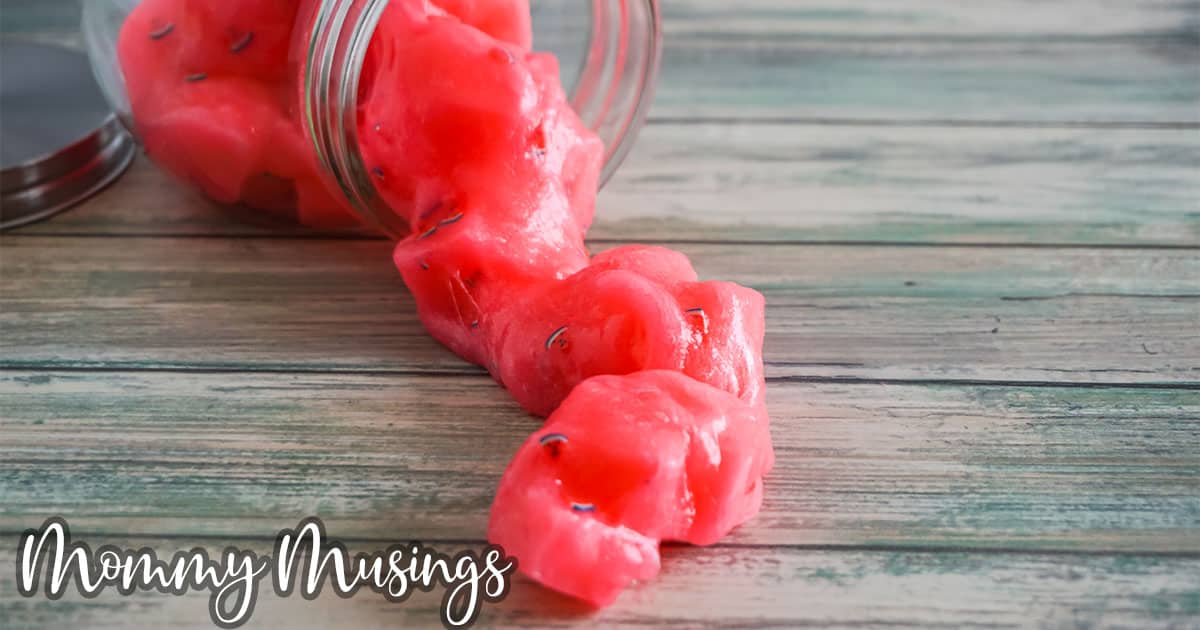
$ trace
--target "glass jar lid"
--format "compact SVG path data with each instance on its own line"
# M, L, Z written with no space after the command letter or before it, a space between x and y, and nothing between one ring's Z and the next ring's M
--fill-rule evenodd
M135 144L111 109L93 77L87 56L81 52L56 45L32 41L8 40L0 42L0 147L0 230L10 229L50 217L90 197L117 179L131 163L135 153Z

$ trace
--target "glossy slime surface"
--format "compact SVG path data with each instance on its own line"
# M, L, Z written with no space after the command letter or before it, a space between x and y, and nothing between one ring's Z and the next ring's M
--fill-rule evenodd
M328 228L351 226L356 222L341 200L324 188L316 158L300 125L296 94L296 71L290 55L293 32L301 2L295 0L144 0L129 14L121 30L117 50L138 137L148 155L176 177L199 188L206 196L225 204L241 204L260 211L293 218L308 226Z
M764 299L755 291L726 282L700 282L687 257L662 247L624 246L591 258L583 241L593 216L604 146L571 109L553 56L533 52L528 0L391 0L363 64L358 116L362 152L381 195L412 230L395 248L394 261L415 298L421 320L433 336L461 356L488 369L529 412L550 418L521 448L500 482L487 535L519 560L521 570L549 587L602 606L612 602L630 581L651 579L659 570L658 542L669 539L710 545L759 511L763 477L773 466L763 370ZM295 120L285 59L297 2L148 0L129 17L120 48L139 131L151 155L177 175L196 182L215 199L281 209L293 203L302 219L319 225L345 220L339 204L320 185L317 167ZM205 25L194 32L179 32L182 23Z

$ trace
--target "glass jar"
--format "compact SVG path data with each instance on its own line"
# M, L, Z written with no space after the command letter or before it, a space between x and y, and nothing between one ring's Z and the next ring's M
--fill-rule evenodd
M358 87L367 50L389 0L296 0L295 22L284 31L230 26L219 32L223 52L260 51L275 46L287 46L287 62L272 89L280 95L297 137L312 160L313 179L319 179L321 191L316 191L306 174L275 176L250 183L225 174L238 163L240 145L237 137L211 137L185 145L155 146L136 117L122 61L148 66L158 63L148 40L167 39L190 27L197 11L232 13L232 22L253 23L256 3L226 0L91 0L83 3L83 36L99 83L123 122L139 138L151 159L178 176L183 175L216 201L272 211L315 227L333 227L341 213L297 213L293 206L338 205L395 238L407 234L407 224L381 200L372 171L363 160L357 136ZM661 55L660 13L657 0L536 0L531 3L534 50L552 53L558 58L562 84L582 122L599 136L605 147L601 185L613 175L632 146L652 101ZM176 14L143 27L149 34L144 51L120 51L122 32L138 5L151 2L163 5L206 5L198 10L179 9ZM199 72L185 77L188 82L207 80L207 73ZM174 92L156 99L166 102L175 98ZM271 140L281 152L288 143ZM246 128L259 133L259 125Z

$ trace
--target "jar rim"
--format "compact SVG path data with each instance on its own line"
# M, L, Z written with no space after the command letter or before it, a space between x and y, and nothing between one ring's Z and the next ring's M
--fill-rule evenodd
M303 60L302 109L305 129L329 184L341 191L356 213L395 240L410 233L409 225L383 201L361 156L357 124L358 89L366 53L389 0L316 0L307 21L312 27ZM606 61L617 62L604 97L611 102L614 90L625 88L631 93L633 106L623 109L614 127L613 139L606 139L606 156L599 182L600 187L610 180L631 150L652 103L662 58L662 30L659 0L613 0L619 8L621 19L618 46L623 49L631 45L629 38L640 34L644 39L633 44L642 52L632 69L637 73L630 82L626 73L627 54L606 55ZM642 21L636 33L629 27L630 2ZM587 48L596 50L596 24L594 20ZM592 0L593 12L598 10L605 0ZM576 94L572 94L572 104L577 107Z
M355 113L357 108L359 82L366 53L383 11L388 4L387 0L322 0L311 3L312 15L302 16L312 27L303 62L302 100L305 130L321 165L323 176L341 191L356 213L393 238L408 232L408 225L382 201L362 162Z

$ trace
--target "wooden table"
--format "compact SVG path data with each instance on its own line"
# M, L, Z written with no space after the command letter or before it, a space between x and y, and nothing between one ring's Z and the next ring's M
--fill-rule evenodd
M692 256L703 276L747 283L767 294L769 399L778 458L762 515L713 548L668 547L662 575L596 615L522 580L506 602L486 609L482 624L595 627L716 624L755 627L918 625L1200 627L1200 6L1193 2L846 0L666 0L668 48L658 104L633 156L604 193L592 243L597 250L632 241L670 244ZM14 590L15 535L60 514L87 540L173 549L234 544L267 550L276 531L312 514L362 550L414 538L450 548L480 545L493 488L514 449L537 426L492 381L424 336L383 240L248 225L175 188L143 160L112 189L72 213L0 238L0 531L0 627L209 627L205 595L22 599ZM392 605L372 595L309 602L266 594L250 627L392 627L436 624L436 597Z

